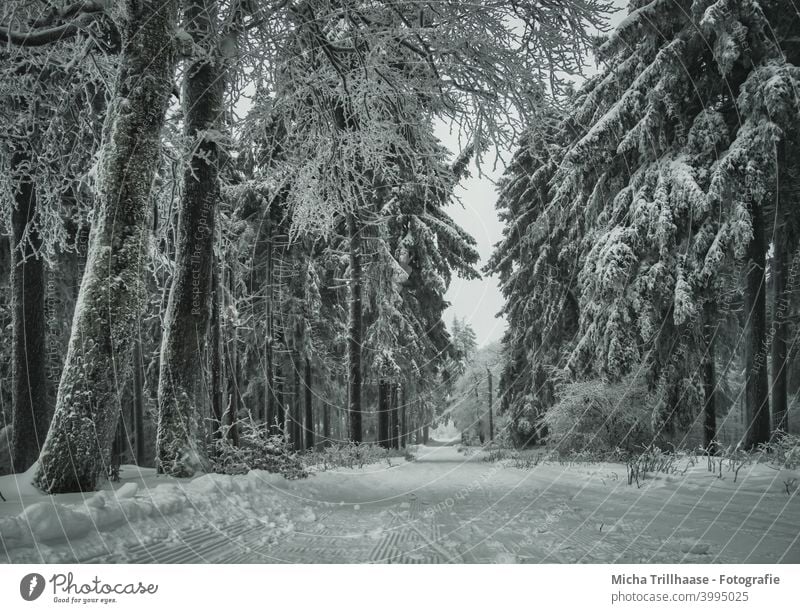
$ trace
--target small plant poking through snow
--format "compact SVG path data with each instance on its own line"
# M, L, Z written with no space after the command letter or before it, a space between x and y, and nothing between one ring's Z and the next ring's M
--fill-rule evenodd
M262 470L281 474L288 479L306 478L308 474L297 454L291 450L284 437L271 434L267 424L259 424L244 420L237 423L239 434L239 446L234 445L228 437L226 429L221 432L222 436L213 443L210 455L212 459L212 470L216 473L232 475L245 474L252 470Z
M635 483L637 487L641 487L641 482L645 480L648 474L653 474L657 473L670 474L677 472L677 468L676 464L678 457L676 454L664 452L659 447L651 446L645 449L641 454L635 455L631 455L626 461L628 485Z

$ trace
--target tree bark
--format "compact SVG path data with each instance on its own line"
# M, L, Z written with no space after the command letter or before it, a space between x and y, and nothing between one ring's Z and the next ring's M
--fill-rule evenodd
M303 450L303 434L301 390L300 360L299 355L294 354L292 358L293 382L293 388L291 412L291 431L292 445L295 450Z
M283 372L284 370L282 356L279 356L275 366L275 380L276 418L277 424L275 434L286 437L289 436L286 427L285 386Z
M266 370L265 374L266 400L266 419L269 430L272 434L278 434L278 429L276 424L277 404L275 385L274 358L274 331L272 309L272 303L273 293L272 289L273 277L273 243L271 214L267 214L266 223L267 227L266 231L268 242L267 252L265 300L266 304L266 333L265 352Z
M771 350L772 384L772 409L774 429L788 433L787 346L789 327L785 319L790 307L790 298L787 290L786 267L787 261L786 238L787 208L789 204L787 196L787 188L785 143L782 139L777 146L778 188L776 192L777 197L773 238L772 274L773 280L773 336Z
M492 375L491 370L487 368L488 388L488 413L489 433L489 437L490 441L494 441L493 406L492 408L493 400L493 386Z
M408 428L408 415L406 403L406 386L401 384L400 391L400 432L399 443L401 448L405 448L407 444Z
M350 441L355 442L362 442L363 438L362 427L362 375L361 369L362 349L362 270L361 266L362 250L360 230L355 215L351 214L348 218L348 224L350 239L350 301L348 351L348 408L350 420L349 428Z
M753 232L753 237L748 248L748 257L745 290L745 314L747 318L745 326L745 361L746 377L745 392L747 429L745 437L745 447L751 449L770 440L770 423L768 381L766 364L767 338L766 313L766 242L764 234L763 212L760 206L754 204L751 209Z
M717 455L717 429L716 416L717 382L715 362L715 325L711 303L706 303L704 310L704 331L705 355L702 366L705 403L704 404L704 448L709 455Z
M377 441L380 446L386 448L390 448L390 426L389 422L390 406L390 383L382 378L379 382L378 395L378 424Z
M46 438L50 417L48 396L45 303L45 277L43 261L38 254L42 244L41 238L34 224L37 206L36 187L30 177L23 177L19 184L11 217L12 234L11 257L12 316L12 437L10 453L12 470L16 473L23 473L36 461ZM29 153L14 153L12 167L20 168L29 162Z
M219 144L213 135L218 134L223 102L224 68L218 57L214 38L217 18L217 2L213 0L192 0L186 4L184 14L187 30L197 45L208 52L190 62L184 80L183 100L185 119L184 134L192 154L183 175L184 192L179 213L175 268L165 319L162 341L158 395L159 401L159 418L157 443L159 471L178 477L188 477L207 467L203 427L198 409L202 404L197 396L197 383L208 326L216 206L219 198Z
M323 443L327 445L330 440L331 434L330 405L327 401L323 401Z
M398 390L398 386L395 382L392 386L390 421L390 431L391 447L398 450L400 445L399 440L399 420L398 397L399 393Z
M209 354L210 383L209 387L211 410L213 425L213 436L219 438L223 419L222 402L222 365L220 299L221 289L219 282L219 273L217 261L212 261L212 284L211 309L209 332L209 341L210 345Z
M42 451L35 484L50 493L94 490L105 472L121 406L120 392L130 373L133 339L146 294L141 272L145 265L150 215L150 194L159 161L161 132L172 87L176 56L174 40L178 0L127 0L125 14L127 18L121 25L123 44L113 99L107 114L97 176L97 206L90 237L87 263L74 316L70 341L58 393L53 421Z
M144 382L141 344L141 340L136 340L134 351L133 402L133 424L135 440L135 460L137 465L142 466L144 461L145 451L144 420Z
M227 413L228 436L234 446L239 446L238 415L241 403L240 386L241 370L238 352L238 330L235 320L230 327L230 336L225 344L227 351L227 373L229 396L229 401ZM229 284L230 300L235 301L233 270L228 275Z
M311 364L310 359L306 356L305 363L305 440L305 449L313 449L315 442L315 428L313 408L312 377Z

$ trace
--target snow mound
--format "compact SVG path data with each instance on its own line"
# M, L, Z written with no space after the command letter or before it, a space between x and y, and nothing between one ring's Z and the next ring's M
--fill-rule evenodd
M187 481L179 480L169 483L152 484L144 483L142 487L136 482L128 482L115 489L100 491L84 498L79 495L44 496L29 483L34 466L27 474L3 477L0 486L7 486L9 482L16 484L13 491L21 498L35 496L37 501L27 505L17 516L0 518L0 534L6 550L40 543L67 542L84 537L91 532L105 531L133 521L175 514L190 509L209 511L208 519L214 519L213 509L224 507L224 502L232 502L239 508L254 508L265 514L274 509L269 497L271 487L282 477L263 471L252 471L245 475L236 476L208 474ZM311 508L306 508L299 521L312 522L317 519ZM73 500L77 496L79 501L68 505L65 500Z

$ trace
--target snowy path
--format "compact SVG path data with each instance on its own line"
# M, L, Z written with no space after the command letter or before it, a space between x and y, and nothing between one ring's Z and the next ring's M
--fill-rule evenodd
M304 481L265 480L261 494L272 506L268 511L239 497L222 498L211 510L189 509L170 515L138 521L70 543L8 556L14 561L42 559L85 562L344 563L623 562L800 562L800 495L787 496L779 472L760 465L733 484L731 475L720 480L698 465L689 476L653 479L640 489L626 485L624 467L611 464L572 466L549 464L523 470L483 461L480 454L466 457L453 447L419 447L416 461L321 473Z

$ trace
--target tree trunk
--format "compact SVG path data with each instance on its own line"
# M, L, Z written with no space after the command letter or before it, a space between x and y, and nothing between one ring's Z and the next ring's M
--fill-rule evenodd
M269 213L266 220L267 227L266 231L268 241L265 297L266 303L266 364L265 383L267 399L266 418L270 433L277 434L279 429L276 424L277 414L277 402L275 386L274 355L274 331L272 309L272 303L273 293L272 289L273 277L273 242L271 216Z
M746 380L745 389L747 429L745 437L745 447L751 449L770 440L770 425L768 383L766 363L767 340L766 311L766 243L764 233L763 212L760 206L754 204L751 209L753 229L753 237L748 248L748 256L745 292L745 314L747 318L744 335Z
M785 143L782 139L777 145L778 181L777 197L773 246L772 270L773 284L773 336L771 350L772 384L772 408L774 429L788 433L787 360L787 344L789 329L786 319L790 306L790 298L787 290L786 269L787 260L786 239L787 208L789 204L787 196L787 188Z
M213 437L220 438L223 418L222 403L222 365L220 299L221 289L219 281L219 270L218 263L212 260L212 285L211 308L209 331L209 342L210 396L211 411L213 423Z
M330 406L328 402L323 400L323 441L325 445L330 441L331 433Z
M142 466L144 461L145 451L144 420L144 379L141 344L141 340L136 340L134 351L133 402L133 424L135 439L135 461L137 465Z
M407 418L408 418L406 402L406 386L401 384L400 391L400 432L399 443L401 448L406 447L407 443L408 427Z
M711 303L706 303L704 310L704 330L705 354L702 367L705 403L704 408L704 447L707 454L716 455L717 451L717 445L716 400L717 396L716 392L717 386L715 362L715 325Z
M185 14L186 29L198 46L206 51L190 63L184 78L183 102L185 118L184 135L192 154L183 176L184 191L179 214L175 269L164 324L162 341L158 395L159 401L159 418L157 443L159 471L177 477L188 477L207 466L204 441L204 431L198 409L202 404L196 395L198 374L202 372L201 363L208 324L216 206L219 198L219 144L209 135L217 134L223 107L224 70L216 52L215 36L217 4L214 0L192 0L186 3Z
M113 100L107 113L97 175L97 207L91 231L87 263L73 320L71 337L58 392L53 421L44 444L35 483L50 493L94 490L106 469L121 404L119 395L130 373L133 339L146 294L141 272L147 257L151 190L160 158L160 136L172 88L175 65L175 36L177 0L129 0L125 5L127 18L121 25L123 42Z
M492 375L491 370L487 368L488 388L488 413L489 433L489 437L490 441L494 441L494 434L493 411L492 405L493 403L493 386Z
M236 322L232 322L230 328L230 337L225 345L227 349L228 381L229 399L227 424L229 428L228 435L234 447L239 445L239 435L237 422L241 402L240 389L240 379L241 371L238 353L238 331ZM228 275L229 283L230 300L235 302L233 271L231 270Z
M348 367L349 371L348 386L348 408L350 419L349 430L351 442L362 442L362 375L361 370L362 350L362 283L361 254L362 249L360 231L354 213L348 217L348 223L350 238L350 305L348 351Z
M314 449L315 440L315 428L313 408L312 378L311 363L309 357L305 358L305 427L306 431L305 446L306 449Z
M284 372L283 356L279 355L275 365L275 389L276 411L276 423L275 434L286 437L289 435L286 429L285 389L283 372Z
M39 257L42 241L35 225L37 201L36 189L32 179L27 177L20 180L11 217L12 235L11 260L12 316L12 418L13 432L10 452L12 470L16 473L23 473L36 461L46 438L50 417L48 400L45 301L45 281L43 260ZM20 168L29 162L29 156L27 152L14 154L12 161L12 167Z
M293 388L291 414L291 419L292 445L295 450L303 450L303 443L302 402L300 364L299 356L295 353L292 358L293 382Z
M398 390L398 386L395 382L392 386L390 421L390 429L391 447L398 450L400 445L399 440L399 427Z
M379 382L378 413L378 424L377 441L380 446L388 449L390 445L390 426L389 422L390 406L390 383L382 378Z
M120 479L120 469L122 462L125 436L124 419L122 414L117 423L117 429L112 444L110 464L108 472L108 477L111 481L118 482Z

